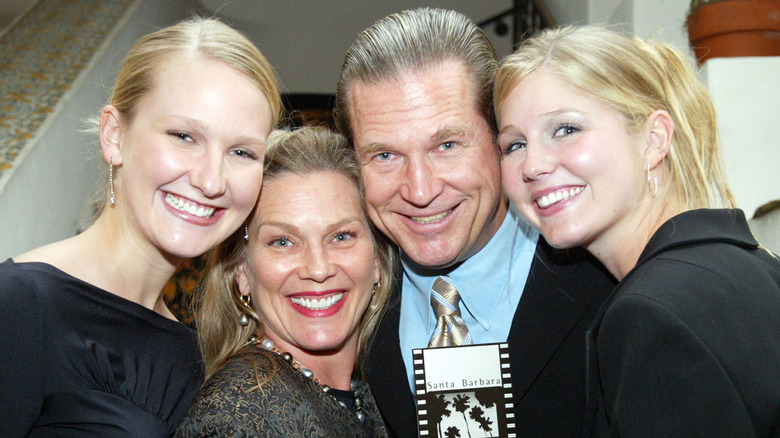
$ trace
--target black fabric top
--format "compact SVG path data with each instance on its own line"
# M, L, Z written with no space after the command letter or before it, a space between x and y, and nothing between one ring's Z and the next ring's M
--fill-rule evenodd
M167 437L172 435L202 382L202 365L194 332L182 324L164 317L149 309L73 277L45 263L15 263L10 259L0 265L0 342L4 353L0 358L0 437Z
M319 384L306 377L278 355L250 345L242 354L232 358L204 385L176 434L177 438L214 437L257 437L358 438L382 438L388 436L374 399L366 383L362 381L355 381L354 392L362 398L365 421L361 423L354 411L339 405L331 395L325 393Z

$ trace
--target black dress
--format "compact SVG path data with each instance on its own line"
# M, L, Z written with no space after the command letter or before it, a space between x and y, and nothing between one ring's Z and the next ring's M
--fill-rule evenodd
M9 259L0 265L0 341L3 351L0 361L0 437L167 437L172 435L202 382L202 366L194 332L182 324L164 317L142 306L80 280L44 263L16 263Z
M366 382L356 381L355 391L363 400L365 422L361 423L354 412L338 404L334 398L324 392L318 384L307 378L279 356L254 346L249 346L245 354L232 358L204 385L176 434L177 438L216 437L247 437L366 438L381 438L387 436L384 425L373 397Z

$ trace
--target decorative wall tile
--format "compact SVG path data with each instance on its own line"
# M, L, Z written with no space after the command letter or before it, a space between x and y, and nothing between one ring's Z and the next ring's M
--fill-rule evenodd
M23 149L36 134L41 125L89 62L96 51L132 4L134 0L39 0L37 4L10 29L0 37L0 176L15 165L15 160Z

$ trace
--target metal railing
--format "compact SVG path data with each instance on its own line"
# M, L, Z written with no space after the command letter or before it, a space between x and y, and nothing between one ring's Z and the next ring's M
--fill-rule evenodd
M511 27L513 48L515 47L525 38L542 29L556 26L556 22L542 0L514 0L513 7L486 19L479 23L478 26L484 30L492 26L495 33L500 36L504 36L509 32Z

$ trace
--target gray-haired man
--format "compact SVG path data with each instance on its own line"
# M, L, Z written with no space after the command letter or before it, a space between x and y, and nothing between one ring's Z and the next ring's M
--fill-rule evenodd
M347 53L338 86L335 114L338 126L353 142L362 167L368 212L375 225L401 248L403 264L401 288L380 327L369 358L369 382L392 435L401 437L417 435L412 375L412 348L426 348L437 324L430 298L433 284L440 276L455 285L460 295L460 313L474 343L509 342L517 436L579 436L585 408L585 331L614 282L606 272L581 254L556 254L508 203L500 187L500 151L495 143L496 129L492 109L492 87L498 59L489 41L474 23L462 14L452 11L424 8L390 15L363 32Z

